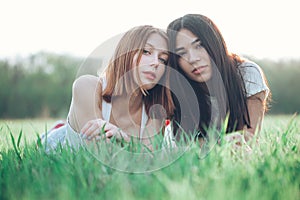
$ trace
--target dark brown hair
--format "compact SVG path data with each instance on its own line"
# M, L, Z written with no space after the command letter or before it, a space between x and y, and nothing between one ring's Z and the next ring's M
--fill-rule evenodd
M211 120L211 114L212 107L209 96L216 96L219 111L225 108L225 115L220 116L220 121L224 120L227 114L229 114L229 118L227 132L231 132L235 130L241 130L245 125L250 128L250 123L249 114L247 106L247 98L243 79L237 67L244 61L238 56L229 52L228 51L224 40L218 28L210 19L205 16L196 14L189 14L175 20L169 24L167 32L169 39L169 47L171 52L170 57L170 66L183 74L185 73L180 69L178 62L178 55L175 54L176 42L177 33L182 29L186 29L190 31L200 39L202 45L206 50L210 57L213 69L212 81L208 81L211 83L198 83L188 79L198 98L200 114L200 121L196 121L194 122L202 132L205 136L205 129L209 124ZM175 105L176 111L174 116L175 121L180 120L180 111L178 101L175 101ZM173 81L172 83L177 84L177 88L180 83ZM208 87L211 88L208 94ZM188 105L192 107L196 105ZM190 116L194 116L192 112Z

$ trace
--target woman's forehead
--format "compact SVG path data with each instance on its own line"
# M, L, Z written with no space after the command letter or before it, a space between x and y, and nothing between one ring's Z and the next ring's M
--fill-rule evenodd
M150 35L146 42L146 46L148 46L156 49L163 50L167 50L168 48L168 44L167 39L163 37L163 36L158 33L154 33Z

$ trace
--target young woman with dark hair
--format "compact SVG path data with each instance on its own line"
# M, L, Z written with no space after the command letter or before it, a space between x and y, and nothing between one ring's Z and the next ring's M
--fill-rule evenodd
M207 133L207 128L213 126L221 127L228 115L227 133L237 131L241 132L237 134L228 135L227 139L231 140L237 137L243 137L246 141L253 136L260 128L270 97L269 86L261 68L255 63L239 56L228 51L223 37L217 26L208 17L198 14L189 14L175 20L169 24L167 32L169 38L170 58L170 65L187 79L194 91L182 90L181 96L185 97L183 101L179 102L178 97L174 98L175 102L174 129L175 134L179 130L181 120L189 118L192 124L187 128L183 128L185 132L194 131L190 129L197 128L199 137L205 137ZM189 103L189 92L195 93L198 100L198 105ZM171 89L181 87L181 83L174 76L171 80ZM187 107L190 111L189 116L182 116L180 107ZM199 109L200 114L194 112Z

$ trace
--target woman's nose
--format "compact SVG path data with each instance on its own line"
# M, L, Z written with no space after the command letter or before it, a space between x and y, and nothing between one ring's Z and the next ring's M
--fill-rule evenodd
M152 66L156 68L157 68L159 64L160 64L158 55L153 55L151 66Z
M188 59L189 63L193 64L195 62L201 59L198 51L193 49L190 49L188 53L189 55Z

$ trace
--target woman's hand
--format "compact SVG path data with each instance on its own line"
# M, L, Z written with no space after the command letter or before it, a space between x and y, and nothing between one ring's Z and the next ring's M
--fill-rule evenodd
M104 120L100 119L94 119L96 120L91 120L86 123L81 130L81 137L84 139L92 140L93 139L99 140L104 139L109 140L114 137L115 137L117 141L123 141L128 142L130 141L130 137L120 129L116 126Z

